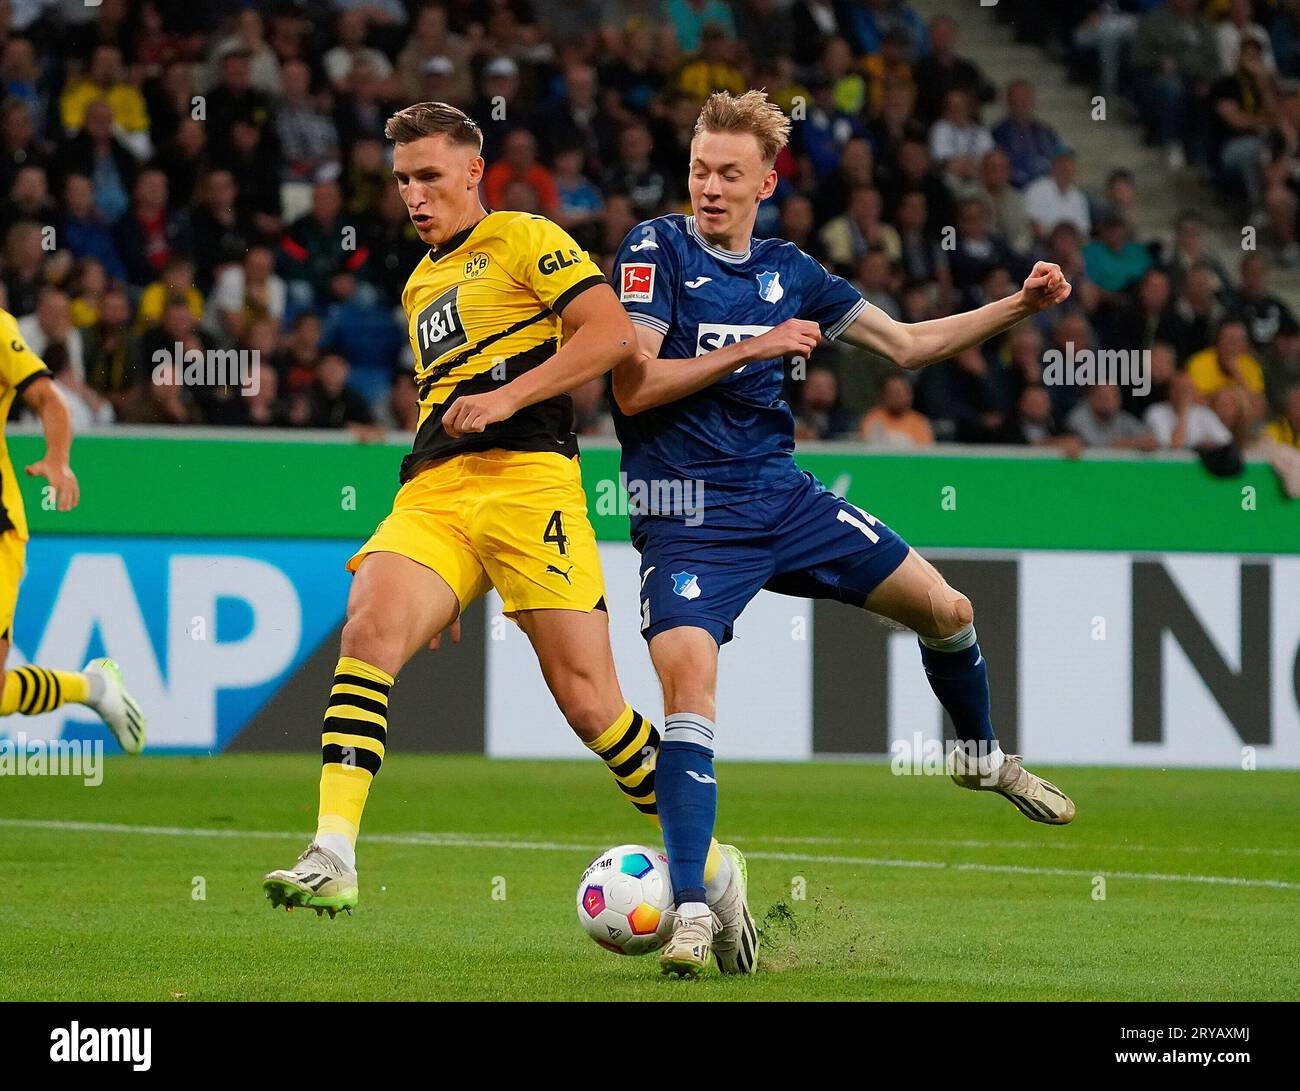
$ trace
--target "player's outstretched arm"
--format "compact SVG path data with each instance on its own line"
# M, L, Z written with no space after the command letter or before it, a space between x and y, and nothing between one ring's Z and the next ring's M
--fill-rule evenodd
M744 339L689 359L662 359L657 356L663 340L661 333L639 324L635 328L640 351L634 357L613 370L613 395L623 413L632 415L678 400L710 385L747 363L789 355L807 356L821 340L820 330L815 322L791 319L759 336Z
M636 342L632 323L610 287L604 283L593 285L571 300L564 309L562 317L566 327L573 331L563 345L550 359L491 392L457 398L448 409L443 419L443 428L452 436L483 431L487 425L506 419L525 407L568 392L609 371L636 353Z
M896 322L878 308L865 307L844 334L844 339L890 360L902 368L915 369L951 357L1011 327L1023 319L1066 300L1072 289L1058 265L1038 261L1018 293L971 311L917 323Z
M22 390L22 398L38 417L43 429L46 448L43 458L25 468L26 475L44 477L55 489L57 511L67 511L77 506L79 499L79 484L70 466L70 450L72 438L71 416L65 398L52 379L41 377Z

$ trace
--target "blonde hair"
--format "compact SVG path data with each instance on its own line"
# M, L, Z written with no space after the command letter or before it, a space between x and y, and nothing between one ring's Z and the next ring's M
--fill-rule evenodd
M778 153L788 142L791 124L778 105L768 100L765 90L750 90L739 96L733 96L727 91L716 91L706 100L696 121L694 132L696 136L705 132L750 133L758 140L763 160L772 163Z
M438 102L424 102L411 105L393 114L387 121L385 127L385 136L397 144L411 143L426 136L447 135L453 143L473 147L477 153L482 149L483 135L478 125L464 112L449 104Z

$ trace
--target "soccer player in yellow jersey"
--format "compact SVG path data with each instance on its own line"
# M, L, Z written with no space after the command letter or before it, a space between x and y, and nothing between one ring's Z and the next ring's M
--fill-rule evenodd
M59 511L68 511L79 502L79 484L70 466L71 420L67 405L44 363L28 348L11 313L0 309L0 678L0 715L46 713L68 702L86 704L98 713L128 753L139 753L145 744L145 719L124 686L119 666L110 659L94 659L79 673L30 665L4 671L10 646L19 585L23 576L28 532L22 498L3 436L3 424L8 418L14 398L19 396L39 418L47 445L44 457L26 468L26 474L47 479Z
M636 809L657 820L653 779L659 732L623 700L610 648L600 563L580 476L569 392L631 357L637 343L630 321L600 270L561 228L538 215L484 210L477 193L484 169L481 131L463 112L442 103L420 103L390 118L385 133L395 144L393 172L415 228L431 249L411 274L403 294L421 404L413 451L404 459L393 510L347 565L355 575L324 725L320 804L316 837L292 868L267 874L263 885L272 904L349 912L359 899L354 848L364 805L385 753L387 704L394 677L413 654L455 623L466 606L493 586L533 646L545 680L570 726L607 764ZM752 968L753 923L744 904L743 860L731 847L712 845L705 877L721 931L715 950L721 969L743 973Z

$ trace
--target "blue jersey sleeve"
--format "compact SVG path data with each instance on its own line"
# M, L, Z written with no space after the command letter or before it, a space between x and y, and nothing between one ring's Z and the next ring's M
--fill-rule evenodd
M634 228L623 241L613 265L614 286L624 307L632 321L666 335L675 318L675 301L681 266L680 256L670 231L655 221L647 221Z
M799 318L818 323L824 337L833 341L845 332L863 309L868 305L856 288L846 280L827 271L812 257L803 254L802 276L803 285Z

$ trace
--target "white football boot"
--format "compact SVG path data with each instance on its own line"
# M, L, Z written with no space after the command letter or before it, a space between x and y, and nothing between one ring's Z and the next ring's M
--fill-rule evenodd
M1003 754L1000 765L992 772L982 773L959 744L951 750L946 761L947 772L953 781L961 787L977 791L993 791L1012 802L1022 814L1036 822L1061 825L1070 823L1076 815L1075 803L1053 784L1025 769L1019 755Z
M274 909L282 905L290 911L296 906L315 909L318 916L327 912L331 919L341 910L351 914L359 899L358 878L356 870L347 866L336 854L313 843L300 856L292 868L273 871L264 877L263 888Z
M747 866L744 855L734 846L720 843L717 848L729 859L731 867L730 881L725 891L710 907L718 922L718 930L713 943L713 950L719 970L725 974L752 974L757 967L759 938L747 901Z
M139 754L144 748L146 740L146 722L140 706L126 689L120 666L113 659L99 658L91 661L83 668L83 673L101 681L100 694L95 700L86 702L88 706L98 713L128 754Z
M708 968L713 941L719 927L718 919L710 912L694 917L683 917L675 911L670 911L673 927L672 934L660 953L659 960L662 973L684 977L699 977Z

